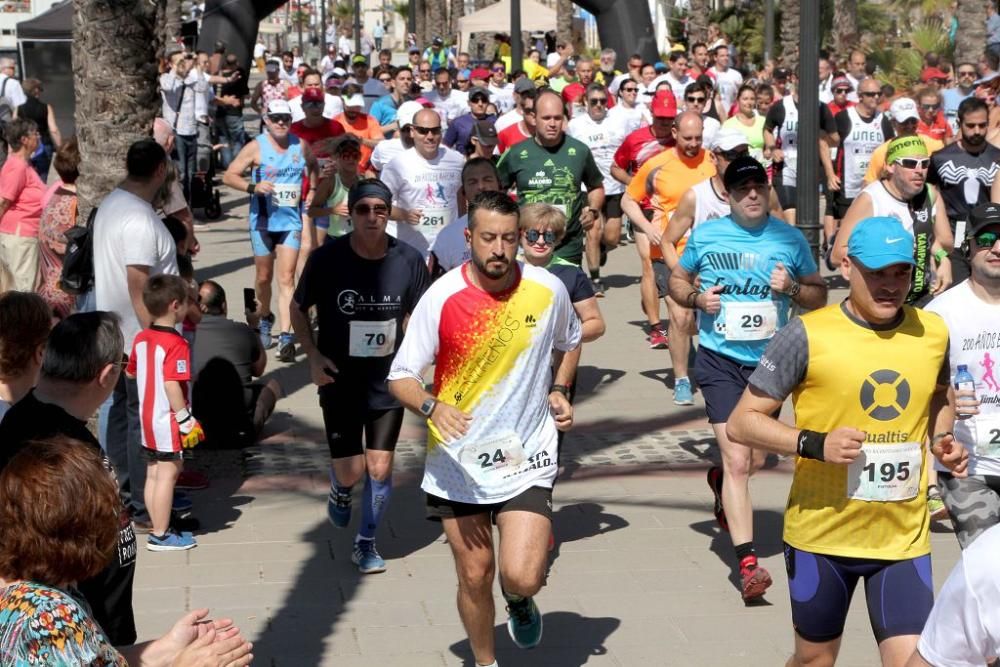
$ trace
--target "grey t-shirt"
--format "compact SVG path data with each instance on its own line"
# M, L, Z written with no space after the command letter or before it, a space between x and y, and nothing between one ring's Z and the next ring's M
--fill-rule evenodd
M195 378L197 378L210 360L219 357L231 363L239 376L249 400L249 388L253 380L252 368L261 353L260 347L255 335L247 325L230 320L220 315L205 315L198 325L192 355Z

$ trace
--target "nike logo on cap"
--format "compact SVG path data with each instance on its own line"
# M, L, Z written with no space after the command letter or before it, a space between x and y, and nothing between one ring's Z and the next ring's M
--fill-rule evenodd
M902 237L893 239L891 239L887 237L884 241L888 244L893 244L903 240L903 238Z

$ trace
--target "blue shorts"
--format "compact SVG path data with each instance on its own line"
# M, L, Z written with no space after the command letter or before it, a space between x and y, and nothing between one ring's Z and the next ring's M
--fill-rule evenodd
M276 246L283 245L294 250L298 250L301 245L301 230L292 230L276 232L255 230L250 230L250 237L254 256L259 257L268 256L274 253Z
M793 625L797 634L807 641L819 643L831 641L842 635L852 596L859 578L864 578L869 619L876 641L880 643L891 636L920 635L933 606L933 587L930 555L896 561L850 558L817 554L797 549L785 543L784 553L790 593Z
M709 424L719 424L727 422L729 417L747 386L749 377L757 367L745 365L700 345L697 351L692 371L695 380L702 393L705 403Z

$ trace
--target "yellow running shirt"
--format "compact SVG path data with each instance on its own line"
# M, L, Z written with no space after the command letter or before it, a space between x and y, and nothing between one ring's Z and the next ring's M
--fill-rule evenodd
M904 305L900 322L876 329L852 316L842 304L834 304L795 319L774 336L749 383L776 400L792 394L796 427L827 433L839 427L853 427L868 433L859 458L849 466L798 457L785 514L784 540L793 547L814 553L846 557L891 560L909 559L930 553L929 518L926 502L927 477L924 463L931 398L938 385L948 385L948 330L937 315Z

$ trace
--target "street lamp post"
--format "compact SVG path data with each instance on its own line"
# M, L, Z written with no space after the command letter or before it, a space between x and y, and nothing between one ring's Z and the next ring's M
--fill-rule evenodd
M800 0L800 31L798 72L799 88L799 110L797 180L797 226L803 233L811 248L814 258L819 261L820 234L819 199L819 79L818 72L820 29L820 11L819 0Z
M360 0L354 0L354 21L355 43L355 54L361 53L361 9Z
M523 48L521 22L521 4L520 0L512 0L510 4L511 55L511 63L510 67L511 71L515 71L520 70L523 66Z

